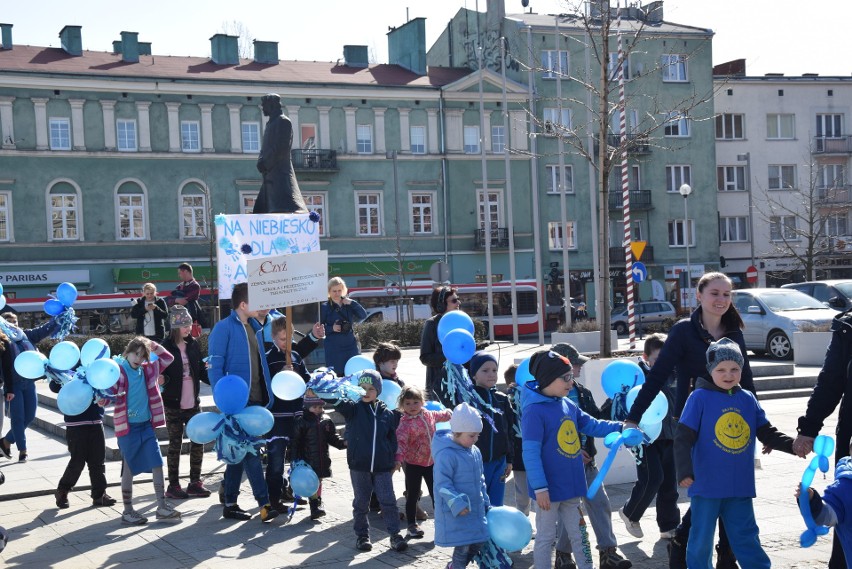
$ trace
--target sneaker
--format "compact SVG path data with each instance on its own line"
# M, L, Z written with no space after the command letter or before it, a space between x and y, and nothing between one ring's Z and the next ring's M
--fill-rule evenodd
M123 524L130 525L143 525L147 523L148 519L140 514L134 510L131 510L122 514L121 520Z
M405 551L408 547L408 545L404 538L398 533L391 536L390 541L391 548L397 552L401 552Z
M11 451L11 444L6 441L5 437L0 439L0 452L5 458L10 459L12 458Z
M676 534L676 529L672 529L672 530L665 531L661 531L660 534L660 539L669 540L674 538Z
M577 566L572 557L571 553L564 552L557 550L556 553L554 565L554 569L577 569Z
M166 521L179 522L181 519L181 513L169 505L167 505L157 508L156 513L156 519L160 521Z
M93 498L93 506L98 507L110 507L116 505L116 500L104 492L99 498Z
M66 509L70 507L68 499L68 490L60 489L55 490L55 498L56 506L61 509Z
M422 509L419 503L416 507L416 520L419 521L424 521L428 519L428 515L426 511Z
M407 532L406 539L417 538L421 538L425 535L422 529L417 524L413 524L408 526Z
M236 504L230 506L226 505L223 509L223 517L227 519L232 519L236 520L245 521L250 520L252 516L249 512L243 510Z
M23 451L19 453L19 457L18 462L21 463L26 463L28 460L28 455L26 451Z
M185 493L190 497L195 498L199 498L208 497L211 495L211 491L203 486L202 482L199 480L189 483Z
M676 535L667 545L667 549L669 556L669 569L687 569L686 554L686 543L681 543L680 539L684 539Z
M268 502L267 504L260 508L260 518L261 522L266 523L270 522L279 515L279 511L273 508Z
M628 569L632 567L632 563L620 555L615 547L610 547L600 551L600 569Z
M295 498L292 489L289 485L285 485L282 489L281 496L281 502L292 502Z
M372 548L369 537L365 536L359 536L356 541L356 549L363 551L370 551Z
M1 470L0 472L0 485L4 484L5 482L5 475Z
M622 507L619 511L619 515L625 525L627 532L634 537L639 538L643 538L643 532L641 526L639 522L634 522L629 519L624 512Z
M170 484L167 489L165 493L165 497L171 499L186 499L189 497L188 493L181 488L179 484Z

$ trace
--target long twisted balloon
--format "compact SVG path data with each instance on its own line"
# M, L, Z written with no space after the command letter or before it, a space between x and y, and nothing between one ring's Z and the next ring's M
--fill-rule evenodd
M805 470L802 476L798 506L807 528L800 536L800 545L804 548L810 547L815 543L818 536L827 534L830 529L825 526L818 526L815 522L811 513L809 503L808 491L818 467L825 474L829 469L829 459L833 452L835 444L833 439L826 435L819 435L814 442L814 451L816 455Z

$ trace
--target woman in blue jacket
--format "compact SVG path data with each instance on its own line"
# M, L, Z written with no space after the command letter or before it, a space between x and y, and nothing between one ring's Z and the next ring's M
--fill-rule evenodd
M360 349L353 328L354 324L366 318L366 311L358 302L346 297L348 291L345 282L339 277L334 277L328 281L329 300L321 304L320 322L325 325L326 335L324 340L325 358L326 366L331 368L339 376L343 376L346 362L353 356L360 354Z

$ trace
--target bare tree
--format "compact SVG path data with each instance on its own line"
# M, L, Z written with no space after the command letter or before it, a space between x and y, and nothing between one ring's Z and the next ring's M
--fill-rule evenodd
M243 22L236 20L224 21L221 26L221 32L229 35L238 37L238 45L239 57L242 59L250 59L253 55L253 44L254 38L247 26Z

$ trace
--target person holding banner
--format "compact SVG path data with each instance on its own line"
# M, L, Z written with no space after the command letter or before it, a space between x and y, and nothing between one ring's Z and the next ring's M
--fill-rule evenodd
M320 323L325 325L326 337L324 341L326 367L331 367L338 376L344 375L345 364L352 357L360 354L360 348L353 329L354 324L366 318L366 311L358 302L346 297L348 290L344 280L339 277L333 277L328 282L328 301L321 304L320 309Z

